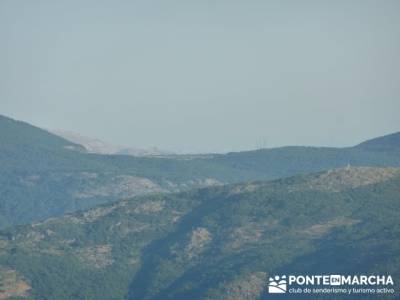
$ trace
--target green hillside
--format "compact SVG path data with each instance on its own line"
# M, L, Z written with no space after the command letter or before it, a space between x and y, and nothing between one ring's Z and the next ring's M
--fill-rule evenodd
M348 148L285 147L281 148L214 155L157 157L138 157L119 155L99 155L85 153L82 148L46 131L22 122L0 116L0 228L19 224L23 224L90 208L101 204L148 193L173 192L199 187L256 180L267 180L286 177L305 172L318 171L345 166L349 164L356 166L400 166L400 148L397 143L384 141L386 146L382 149L357 146ZM373 144L380 144L379 138ZM393 135L398 138L400 133Z
M289 273L356 274L391 274L398 290L400 254L398 213L400 209L400 170L395 168L356 168L350 167L309 175L304 175L267 182L257 182L208 188L177 193L149 195L121 201L80 213L3 231L0 240L0 298L5 295L13 296L17 299L182 299L270 299L265 290L268 275ZM343 299L328 296L326 299ZM397 299L393 295L387 299ZM354 299L345 295L344 299Z

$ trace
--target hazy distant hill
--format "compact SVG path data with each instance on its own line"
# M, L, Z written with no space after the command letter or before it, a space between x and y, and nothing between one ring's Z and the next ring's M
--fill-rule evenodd
M180 191L188 188L256 180L266 180L294 175L304 172L318 171L345 166L349 164L356 166L400 166L400 148L395 142L382 148L376 147L372 149L360 146L345 148L290 147L224 154L197 156L138 157L123 155L103 155L86 153L82 146L70 142L39 128L0 115L0 227L31 222L91 207L124 198L151 193ZM374 144L380 144L378 139Z
M400 170L393 168L359 168L349 167L316 174L299 176L268 182L256 182L209 188L174 194L144 196L99 207L84 213L70 215L3 232L0 241L0 295L26 296L30 299L141 299L199 300L204 299L271 299L265 290L268 276L275 274L391 274L398 290L400 254L398 213L400 209ZM322 299L354 299L354 297L333 295ZM289 295L289 299L302 297Z
M142 156L168 155L173 154L173 153L167 151L163 151L155 147L146 149L136 148L121 146L114 145L106 142L99 139L86 137L76 133L65 131L57 130L52 132L53 133L67 140L80 145L84 147L88 153L106 154Z
M393 149L399 149L400 147L400 132L399 132L387 135L373 139L364 142L356 146L359 148L367 149L369 150L386 151L384 150L390 151Z

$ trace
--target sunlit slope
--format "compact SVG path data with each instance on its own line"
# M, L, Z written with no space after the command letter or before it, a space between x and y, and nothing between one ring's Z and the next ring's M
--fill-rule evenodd
M358 168L350 167L316 174L299 176L267 182L257 182L208 188L175 194L163 194L139 197L102 206L83 213L71 215L3 232L0 242L1 248L0 264L3 274L15 274L13 283L28 287L24 293L32 299L122 299L126 297L131 299L259 299L265 296L266 277L271 273L371 273L390 274L399 279L399 230L398 213L400 209L400 171L395 168ZM8 282L3 288L12 292L12 283Z

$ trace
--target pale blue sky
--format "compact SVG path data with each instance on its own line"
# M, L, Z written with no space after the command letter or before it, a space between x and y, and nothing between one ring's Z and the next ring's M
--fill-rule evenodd
M265 140L268 147L284 145L310 145L343 146L355 144L365 139L400 130L400 1L381 0L305 1L210 1L89 1L57 0L41 1L1 0L0 5L0 113L48 128L69 130L118 144L140 147L157 146L166 150L198 152L250 149Z

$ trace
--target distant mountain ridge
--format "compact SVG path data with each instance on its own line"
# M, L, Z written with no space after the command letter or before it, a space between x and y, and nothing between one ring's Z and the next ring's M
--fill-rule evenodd
M0 194L2 198L0 205L0 228L42 220L50 217L85 209L124 198L151 193L173 192L200 187L258 180L268 180L286 177L307 172L313 172L348 166L400 166L400 149L391 143L372 149L361 146L342 148L304 147L289 147L223 154L182 156L176 155L162 157L138 157L126 155L105 155L86 153L83 147L29 124L0 116ZM375 144L379 144L379 137Z
M39 145L43 148L58 147L67 147L84 150L82 146L55 135L45 130L22 121L15 120L11 118L4 116L0 115L0 138L1 136L0 145L0 150L4 151L8 147L16 145L20 147L31 147L35 145Z
M395 132L397 133L390 134L380 137L369 140L366 141L356 146L357 147L370 150L383 150L400 149L400 132Z
M58 130L54 130L50 131L57 135L67 140L80 145L84 147L88 153L105 154L123 155L144 156L167 155L174 154L171 152L161 150L156 147L145 149L114 145L110 143L103 141L99 139L86 137L79 134L67 131Z

